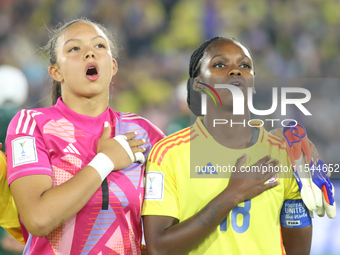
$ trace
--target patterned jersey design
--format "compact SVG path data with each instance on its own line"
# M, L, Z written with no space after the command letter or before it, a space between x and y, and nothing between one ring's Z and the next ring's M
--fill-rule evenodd
M104 122L108 120L112 128L111 137L129 132L137 132L137 139L146 138L145 153L147 158L153 144L164 137L163 133L147 120L135 114L116 112L109 108L102 114L96 118L81 115L72 111L59 99L56 105L51 107L32 110L21 110L13 119L9 127L6 141L9 161L8 178L9 183L20 177L29 175L42 174L51 176L53 183L53 187L60 185L70 179L92 160L96 153L97 142L102 133ZM27 241L24 254L113 254L140 254L140 247L142 235L141 226L141 207L144 195L144 164L134 163L124 169L110 173L107 178L109 197L108 210L102 209L103 197L101 186L83 208L74 216L64 224L53 231L45 238L35 237L26 231L24 235Z

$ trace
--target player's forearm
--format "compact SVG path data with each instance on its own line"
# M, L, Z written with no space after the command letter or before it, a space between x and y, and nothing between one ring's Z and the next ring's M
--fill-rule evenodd
M210 235L229 213L236 205L240 202L235 193L231 191L230 192L226 191L217 196L195 215L184 221L173 225L149 236L147 233L148 223L153 220L147 217L156 217L154 216L146 216L144 220L144 224L146 232L146 242L149 255L164 254L186 254L197 247L201 243Z
M18 209L25 226L31 234L38 236L45 236L65 222L81 210L100 186L102 182L98 172L90 166L85 166L82 170L73 177L61 185L48 189L35 199L31 199L31 203L18 203ZM22 188L20 192L26 192ZM16 189L13 194L17 194Z
M47 206L50 208L51 218L54 224L53 228L51 228L51 231L60 225L68 220L82 209L89 200L100 186L102 182L97 172L91 167L85 166L82 170L69 180L66 182L47 191L42 195L41 200L41 207Z

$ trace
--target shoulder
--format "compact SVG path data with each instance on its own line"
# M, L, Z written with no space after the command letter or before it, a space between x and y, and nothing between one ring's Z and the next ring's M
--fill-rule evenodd
M120 117L119 119L122 125L122 129L126 132L131 132L135 131L138 133L142 132L137 130L141 129L145 130L152 144L154 144L161 139L165 137L164 133L155 125L147 119L133 113L127 112L125 113L119 113Z
M279 160L278 166L283 167L284 167L283 171L284 172L279 175L287 177L291 177L290 165L291 165L288 154L287 149L285 144L279 137L272 134L266 131L264 131L264 139L265 143L264 144L265 148L268 148L272 159L276 159Z
M146 129L153 129L161 133L163 133L161 130L147 119L133 113L129 112L124 112L120 113L121 116L120 120L124 123L134 123Z
M168 157L171 155L175 156L187 151L190 149L190 145L191 133L192 127L188 127L177 132L164 138L155 144L150 154L148 161L160 165L164 158Z
M285 146L283 142L279 137L274 135L267 131L264 127L260 127L260 134L259 138L260 142L270 147L275 148L286 151L286 150Z
M274 146L276 146L280 149L286 150L285 146L282 140L278 137L270 134L266 131L264 132L267 133L266 139L268 143L269 143Z
M25 109L20 110L13 118L10 123L8 128L8 132L18 134L22 134L33 135L35 128L41 123L46 121L44 120L50 119L50 115L52 114L53 109L54 108L51 107L47 108Z

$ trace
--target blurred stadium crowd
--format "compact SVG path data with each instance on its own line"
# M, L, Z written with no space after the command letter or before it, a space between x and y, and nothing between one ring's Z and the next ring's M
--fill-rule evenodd
M109 0L0 0L0 66L9 65L21 69L28 80L29 92L26 102L16 108L46 107L50 105L50 79L47 72L48 60L41 50L48 39L48 30L53 28L60 22L78 17L87 17L103 24L114 34L119 51L119 71L115 78L111 90L111 105L114 110L134 112L147 118L168 134L189 125L185 89L190 55L205 39L218 35L237 38L252 50L256 68L256 76L272 80L257 91L258 101L268 100L266 96L261 96L261 90L275 86L276 81L280 79L308 78L313 81L311 86L312 98L308 106L314 117L304 122L324 161L331 163L339 163L340 139L340 103L339 99L340 93L340 29L340 1L311 0L305 1L268 0ZM0 111L0 118L7 118L4 113ZM5 132L4 121L0 129ZM4 138L0 136L0 142L4 142ZM308 81L304 86L309 89ZM6 101L0 107L6 107Z
M274 86L277 79L286 78L340 78L339 66L340 62L340 32L338 28L340 21L340 2L315 0L303 1L267 0L199 0L195 1L187 0L96 0L0 0L0 65L11 65L22 70L28 79L29 87L28 101L20 107L40 107L49 106L50 80L47 73L48 60L41 50L48 38L48 31L64 20L68 20L78 17L86 17L102 23L114 34L119 50L119 71L112 86L112 94L111 106L116 110L134 112L148 118L168 134L187 125L188 110L185 103L185 83L188 76L188 66L190 55L205 39L218 35L237 38L251 49L256 65L256 76L270 78L274 82L268 86ZM336 161L340 142L340 128L340 115L336 108L340 108L339 100L330 101L339 90L313 93L311 102L315 101L315 111L319 112L328 122L322 136L314 138L319 149L320 145L327 160ZM307 128L312 133L320 133L318 124ZM319 124L317 117L312 120Z

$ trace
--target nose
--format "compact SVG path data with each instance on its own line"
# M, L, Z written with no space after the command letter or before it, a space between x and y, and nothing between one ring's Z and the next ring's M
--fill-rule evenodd
M85 50L84 54L85 53L84 57L87 61L87 59L92 59L90 58L94 59L95 57L95 53L91 47L90 46L86 46L88 47L84 48Z
M237 69L233 69L229 71L228 76L235 76L240 77L241 76L241 72Z
M95 57L93 53L87 53L85 57L86 59L93 58Z

